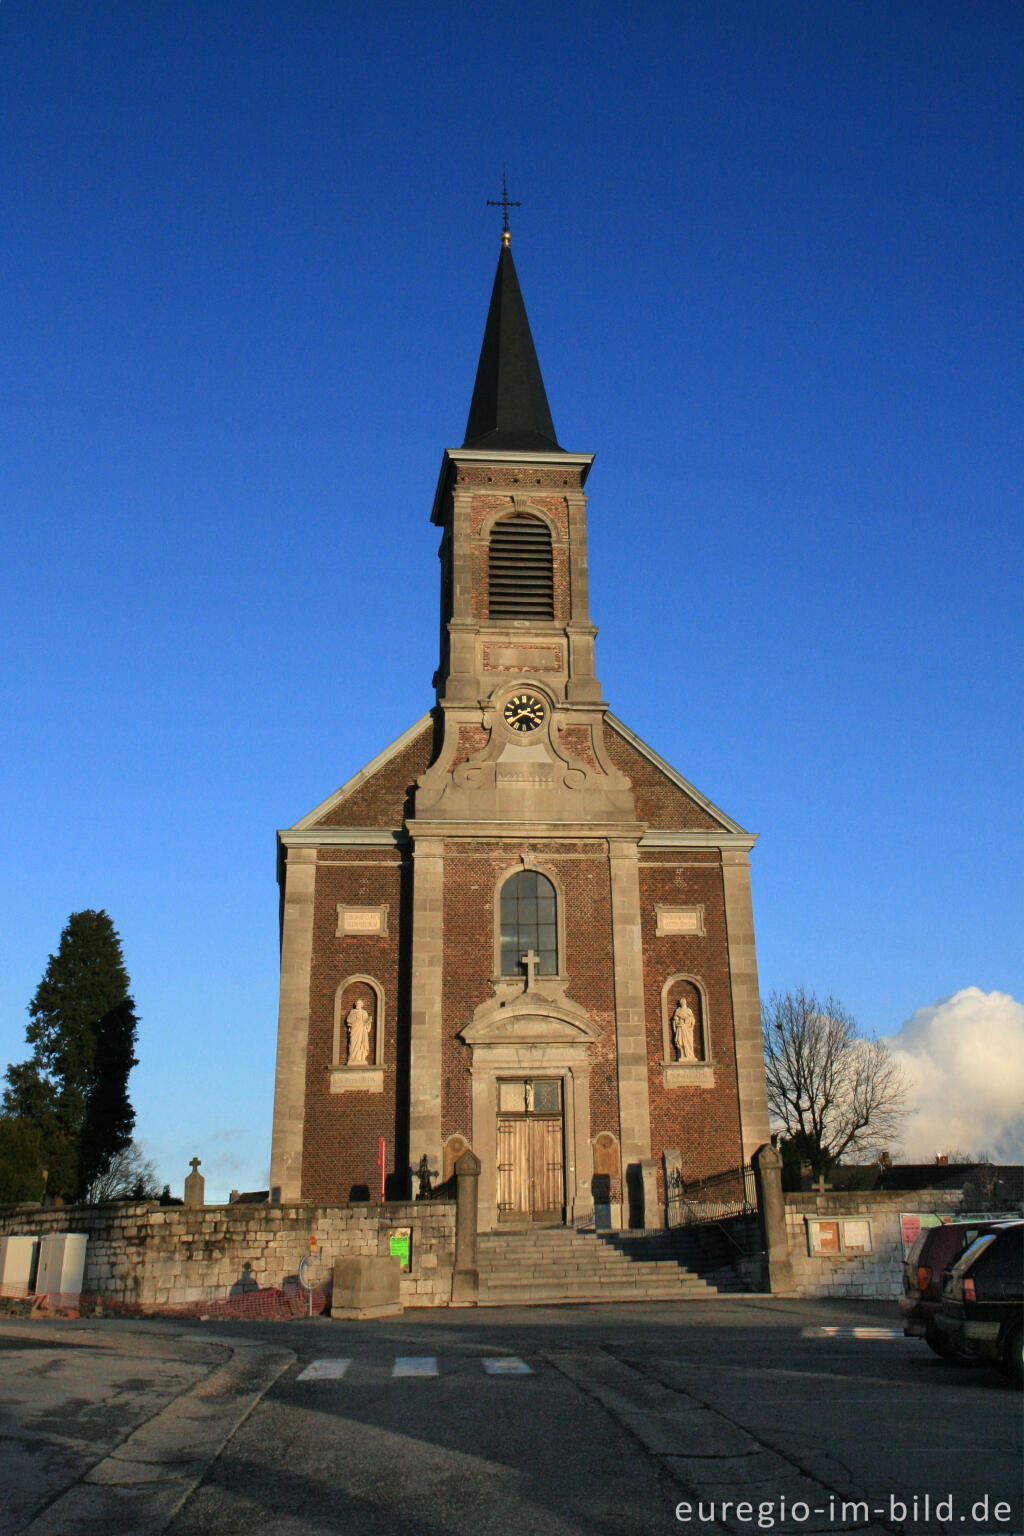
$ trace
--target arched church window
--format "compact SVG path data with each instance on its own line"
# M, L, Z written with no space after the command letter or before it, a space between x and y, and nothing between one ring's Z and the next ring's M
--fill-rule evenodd
M525 975L527 969L522 957L532 950L537 957L536 974L554 975L558 974L557 905L555 887L547 877L537 871L523 870L511 876L502 886L500 896L501 975Z
M518 514L500 520L492 526L489 543L489 615L490 619L554 620L553 565L551 533L546 523L534 517Z

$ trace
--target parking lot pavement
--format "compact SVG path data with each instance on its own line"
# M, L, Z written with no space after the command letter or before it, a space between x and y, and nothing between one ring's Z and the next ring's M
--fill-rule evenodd
M683 1532L693 1536L856 1532L858 1536L1024 1536L1020 1497L1021 1397L991 1370L957 1371L902 1333L893 1303L737 1297L713 1302L415 1312L373 1324L320 1321L283 1330L300 1359L265 1398L170 1528L173 1536L230 1536L250 1530L416 1536L428 1532Z
M958 1371L901 1333L893 1304L739 1297L692 1303L414 1311L374 1322L303 1321L222 1325L87 1323L0 1327L0 1429L15 1431L13 1454L0 1473L14 1497L0 1503L0 1533L119 1536L247 1536L257 1528L281 1536L505 1536L646 1536L679 1531L691 1536L857 1532L857 1536L1024 1536L1020 1507L1021 1397L989 1369Z
M133 1531L142 1536L161 1531L258 1398L294 1358L291 1351L272 1343L199 1334L172 1324L84 1320L77 1322L38 1321L0 1324L0 1532L3 1536Z

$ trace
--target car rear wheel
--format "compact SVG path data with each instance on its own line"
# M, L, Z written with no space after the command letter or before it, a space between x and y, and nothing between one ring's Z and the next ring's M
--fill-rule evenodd
M1010 1334L1007 1339L1001 1363L1002 1369L1019 1388L1024 1384L1024 1330L1019 1324Z
M976 1357L958 1348L956 1344L947 1336L938 1331L933 1325L926 1329L925 1338L926 1342L932 1350L948 1363L962 1367L977 1365Z

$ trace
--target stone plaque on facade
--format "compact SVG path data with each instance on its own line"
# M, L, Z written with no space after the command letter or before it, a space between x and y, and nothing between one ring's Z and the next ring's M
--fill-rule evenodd
M705 932L704 921L704 911L702 906L684 907L669 907L658 905L656 909L657 926L656 931L658 936L682 935L703 936Z
M562 665L562 655L560 647L496 646L486 644L483 648L483 661L484 669L491 672L518 672L559 671Z
M372 935L387 936L387 907L352 907L339 903L337 908L338 914L337 936L360 935Z

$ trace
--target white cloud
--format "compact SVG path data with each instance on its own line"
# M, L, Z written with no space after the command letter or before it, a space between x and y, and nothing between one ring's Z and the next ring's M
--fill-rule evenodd
M938 1152L958 1149L976 1155L985 1151L994 1163L1024 1162L1024 1005L1008 994L968 987L930 1006L917 1010L887 1042L913 1085L908 1100L912 1108L899 1156L905 1162L930 1162Z

